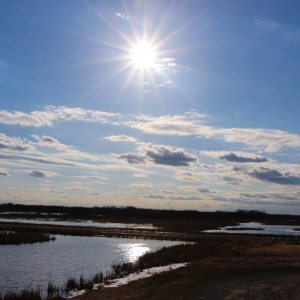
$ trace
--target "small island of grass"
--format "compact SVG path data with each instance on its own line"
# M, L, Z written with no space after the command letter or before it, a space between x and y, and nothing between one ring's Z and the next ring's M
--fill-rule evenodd
M16 245L21 244L30 244L40 242L48 242L54 240L55 240L55 236L53 236L46 234L41 233L37 233L22 231L0 231L0 245L8 245L12 244Z

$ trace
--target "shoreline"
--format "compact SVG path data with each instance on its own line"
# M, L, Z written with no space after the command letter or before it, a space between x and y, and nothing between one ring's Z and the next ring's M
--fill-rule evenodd
M155 229L144 229L122 228L107 228L85 227L64 226L60 225L47 225L22 223L0 222L0 230L29 231L34 232L54 234L86 236L112 237L127 238L153 239L162 240L185 241L194 241L198 238L196 234L191 234L170 232L162 231L163 230L158 231Z
M215 235L213 236L202 236L202 241L192 245L174 246L144 255L141 260L145 262L144 266L149 267L166 264L190 262L185 268L155 275L149 278L140 279L122 286L91 291L74 298L79 300L122 299L230 299L255 299L263 294L268 299L299 299L300 295L299 285L300 281L300 247L292 237L287 238L279 237L253 236ZM249 286L249 279L258 284ZM291 298L290 293L297 295ZM283 278L289 278L289 282Z
M200 279L204 276L211 284L218 278L226 282L226 276L238 276L230 283L239 282L238 274L243 267L244 272L250 272L254 280L263 272L269 272L269 277L273 277L278 273L287 275L300 274L300 246L297 239L292 236L281 236L254 234L202 233L202 232L190 234L164 231L111 228L78 228L55 225L43 225L15 223L0 223L0 230L8 229L56 234L110 237L137 238L168 240L179 240L185 242L195 242L170 247L146 254L139 258L140 270L174 264L190 262L183 271L179 269L160 274L156 274L152 277L139 279L122 286L89 291L83 295L74 297L73 299L91 300L102 299L122 299L123 293L130 295L128 299L135 299L133 292L139 285L141 294L150 292L149 284L152 283L158 291L162 289L162 293L169 293L178 288L177 276L183 282L183 286L191 284L193 289L204 284L195 277L195 273ZM169 280L174 287L166 289L163 283ZM145 299L156 299L156 297L147 295ZM185 282L188 278L190 283ZM178 294L182 293L181 288Z
M192 233L167 231L163 228L153 229L118 228L109 227L105 228L93 227L80 227L60 225L31 224L18 222L0 222L0 231L28 231L28 232L59 235L84 236L126 238L164 240L188 242L197 242L202 239L203 236L238 236L267 237L294 238L298 236L284 234L279 235L263 233L251 233L225 232L211 232L202 230ZM214 230L218 228L217 224L214 228L208 230ZM300 236L297 237L300 239Z

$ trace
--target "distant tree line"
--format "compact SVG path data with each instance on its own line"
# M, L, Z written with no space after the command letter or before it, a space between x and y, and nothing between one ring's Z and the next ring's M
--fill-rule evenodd
M58 206L40 205L30 205L7 203L0 204L0 212L47 213L57 213L66 214L73 217L90 217L97 216L106 217L129 218L152 219L204 219L202 220L218 218L223 219L256 220L269 220L276 218L276 220L290 220L292 219L300 222L300 216L269 214L264 211L252 210L238 210L234 212L224 211L217 211L213 212L192 210L166 210L138 208L132 206L122 207L107 206L99 207Z

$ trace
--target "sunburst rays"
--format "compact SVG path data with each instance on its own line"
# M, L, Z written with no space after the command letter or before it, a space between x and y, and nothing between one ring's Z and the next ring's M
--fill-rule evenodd
M112 18L108 17L94 7L90 2L86 1L87 5L97 18L106 25L113 34L114 38L105 39L101 39L96 36L86 35L72 31L65 31L70 34L78 36L113 50L111 56L104 59L94 60L68 65L60 66L60 68L76 68L111 63L115 64L119 63L117 70L108 75L102 80L76 99L80 101L88 96L95 93L102 87L110 82L122 74L126 73L126 78L117 92L112 108L113 110L133 81L139 86L139 91L137 95L138 100L142 101L147 91L153 91L159 100L161 98L159 89L172 81L171 76L175 68L188 70L189 69L178 65L173 56L178 53L201 47L207 47L207 45L186 46L178 48L168 48L167 44L184 30L198 20L202 13L198 13L187 22L175 28L168 35L163 36L162 32L171 16L176 1L173 1L154 30L150 31L147 1L144 6L144 13L141 22L137 22L134 18L128 18L124 22L128 25L125 32L122 22L115 23ZM130 29L128 33L128 26ZM166 59L171 59L172 61Z

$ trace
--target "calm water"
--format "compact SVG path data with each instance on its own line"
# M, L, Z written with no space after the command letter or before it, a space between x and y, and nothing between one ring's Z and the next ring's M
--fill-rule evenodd
M9 290L19 290L30 287L46 289L49 280L58 286L62 286L69 277L74 277L79 278L81 274L85 276L92 276L99 271L108 271L112 263L117 262L133 262L140 256L149 251L154 251L164 247L175 245L181 242L115 238L67 236L57 235L55 241L41 243L18 245L0 245L0 294Z
M268 225L256 222L250 222L246 223L241 223L235 226L228 226L222 227L218 229L212 230L207 230L204 232L217 233L228 233L228 234L232 233L253 234L261 234L282 235L295 235L300 236L300 231L294 230L296 229L300 229L300 226L280 225ZM228 230L228 228L242 228L240 227L249 228L259 228L264 230Z
M82 227L86 227L107 228L123 228L144 229L155 229L157 228L153 226L148 224L137 224L115 223L104 223L89 221L63 221L52 219L36 219L14 218L16 219L6 218L0 217L0 222L13 222L31 224L52 225L71 226Z

